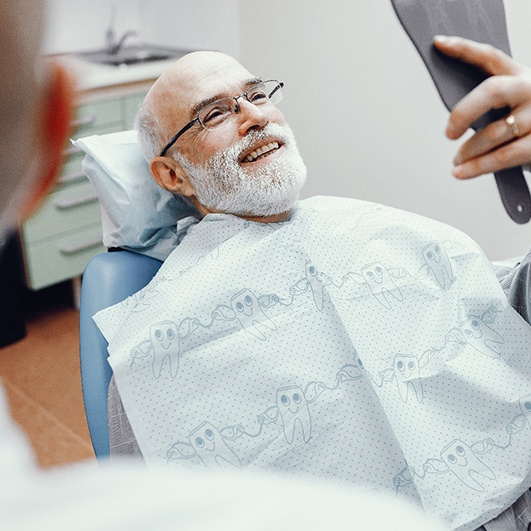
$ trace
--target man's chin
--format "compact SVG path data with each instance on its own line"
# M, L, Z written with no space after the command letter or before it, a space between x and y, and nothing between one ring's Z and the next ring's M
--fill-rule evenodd
M244 208L234 204L218 204L213 208L209 208L210 211L229 214L245 218L263 218L288 214L293 211L296 207L298 199L290 201L285 201L278 203L271 202L266 205L258 205L254 208L249 208L248 203Z

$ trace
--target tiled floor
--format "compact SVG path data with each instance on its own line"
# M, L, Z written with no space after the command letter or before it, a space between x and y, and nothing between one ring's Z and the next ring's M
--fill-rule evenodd
M0 377L10 403L12 415L25 432L33 447L40 466L47 467L89 459L95 459L84 414L79 368L79 337L78 314L64 293L65 287L60 286L32 298L29 303L26 326L27 336L20 341L0 349Z

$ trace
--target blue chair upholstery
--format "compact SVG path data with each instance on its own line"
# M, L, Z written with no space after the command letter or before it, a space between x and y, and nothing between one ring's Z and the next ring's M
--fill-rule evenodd
M121 301L144 287L153 277L163 263L147 256L127 251L118 251L105 253L95 256L86 267L82 283L80 307L80 357L82 388L86 415L90 434L96 457L100 459L109 457L109 443L107 401L107 393L112 371L107 361L107 343L91 317L100 310Z

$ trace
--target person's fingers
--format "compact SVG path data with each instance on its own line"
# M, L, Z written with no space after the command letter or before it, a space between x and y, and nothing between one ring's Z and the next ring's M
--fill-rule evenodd
M459 149L453 161L454 165L459 165L469 160L488 153L501 146L515 139L515 136L520 137L527 135L531 132L531 107L516 108L511 114L514 120L513 126L507 123L507 118L495 121L476 133L465 142Z
M529 100L531 92L531 78L518 74L524 74L527 69L499 50L489 45L480 43L457 37L445 37L439 36L434 39L435 46L442 52L450 56L477 66L493 76L486 80L468 94L457 104L450 115L446 132L449 139L457 139L469 128L472 123L490 109L508 106L513 108Z
M438 36L434 39L435 46L442 52L452 57L477 66L489 74L494 75L516 75L520 70L521 66L508 55L490 45L481 43L458 37Z
M502 169L512 167L529 163L529 155L531 152L531 135L528 134L495 150L462 163L453 168L452 172L454 176L460 179L467 179L479 176L485 174L498 171Z
M531 69L520 64L501 51L489 45L480 43L457 37L438 36L433 41L438 50L452 57L479 67L491 76L475 88L458 103L450 114L446 130L447 137L451 139L460 138L474 122L491 109L511 108L507 116L513 116L514 122L507 121L507 117L490 124L463 143L454 159L455 166L452 172L459 179L466 179L512 167L529 163L531 150Z
M463 98L454 108L450 114L445 134L451 139L456 139L463 135L473 122L480 118L483 114L491 109L496 109L506 107L515 108L530 101L531 93L531 78L511 76L494 76L487 79Z

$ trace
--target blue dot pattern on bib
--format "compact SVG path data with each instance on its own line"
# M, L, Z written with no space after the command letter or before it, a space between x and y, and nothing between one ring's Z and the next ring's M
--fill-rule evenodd
M252 468L363 486L413 500L454 529L474 529L507 508L531 484L531 391L530 328L508 304L487 260L474 242L461 232L426 218L361 201L322 197L302 201L289 223L257 224L229 215L209 215L191 229L148 286L119 305L98 314L95 319L110 342L110 359L123 403L147 464L221 471Z

